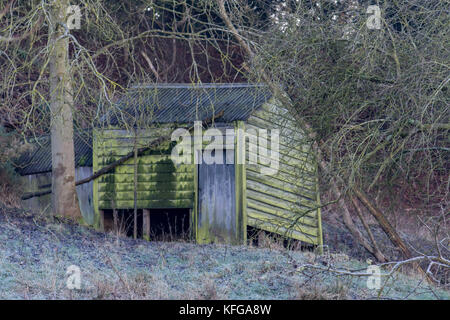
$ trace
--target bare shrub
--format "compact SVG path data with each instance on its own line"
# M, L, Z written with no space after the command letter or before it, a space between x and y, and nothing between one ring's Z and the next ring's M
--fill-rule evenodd
M4 129L0 127L0 201L6 205L12 207L18 207L20 204L21 186L17 175L14 170L13 164L14 160L18 158L23 153L30 150L31 146L18 137L17 135L6 133Z
M348 298L348 288L342 281L336 280L332 285L328 286L314 282L313 284L303 285L297 285L293 298L297 300L343 300Z
M217 287L216 286L215 282L211 279L206 279L204 283L200 297L206 300L213 300L218 299Z

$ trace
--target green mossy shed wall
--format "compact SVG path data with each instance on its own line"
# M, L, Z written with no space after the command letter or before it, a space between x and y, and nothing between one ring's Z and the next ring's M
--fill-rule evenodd
M235 158L246 157L246 165L235 164L236 200L236 230L240 235L240 244L246 241L246 227L251 226L317 245L322 245L322 235L316 161L306 138L293 121L287 110L271 99L256 110L244 121L237 121L230 125L236 129L280 129L280 151L279 166L276 174L262 175L261 168L268 165L258 164L247 164L253 152L251 134L246 133L243 138L246 143L245 149L241 147L243 139L236 136L234 145ZM159 208L192 208L192 220L195 227L197 212L197 193L198 181L197 166L193 164L174 165L170 156L173 143L168 142L138 158L138 208L146 209ZM132 209L134 205L134 159L130 160L116 168L114 172L105 175L94 181L94 202L96 226L100 225L99 209ZM111 128L94 132L93 147L93 168L94 172L132 151L135 141L133 131ZM163 133L162 128L138 130L137 147L143 147ZM196 239L205 238L205 231L195 229ZM266 145L270 145L269 137Z

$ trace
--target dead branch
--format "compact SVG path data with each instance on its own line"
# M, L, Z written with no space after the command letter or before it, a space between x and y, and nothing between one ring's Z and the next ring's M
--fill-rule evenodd
M356 198L352 196L351 195L351 200L362 223L366 231L376 253L378 255L384 260L379 262L386 262L387 260L382 253L369 226L365 218L364 218L362 210Z
M395 229L389 222L382 212L374 205L371 202L367 197L362 191L358 189L353 187L353 191L361 202L364 204L369 211L375 218L378 222L393 244L397 246L402 252L406 259L412 259L412 253L401 238ZM415 263L414 264L417 270L426 276L427 281L433 281L428 272L425 272L419 264Z
M392 276L399 268L403 266L411 263L416 264L420 261L428 261L429 263L427 270L427 274L432 276L431 267L434 265L438 265L446 268L450 268L450 261L437 256L421 256L413 257L408 259L377 264L377 266L381 267L388 266L392 266L389 272L381 274L380 276L387 277ZM303 264L298 267L296 271L302 271L305 269L313 269L330 272L342 275L357 276L373 276L373 273L359 272L362 270L353 270L334 268L330 263L328 266L324 266L312 264ZM439 281L433 278L435 282L439 283Z
M160 77L157 71L147 54L143 51L141 51L141 55L143 56L150 68L152 72L155 76L156 80L156 82L158 82L160 81Z

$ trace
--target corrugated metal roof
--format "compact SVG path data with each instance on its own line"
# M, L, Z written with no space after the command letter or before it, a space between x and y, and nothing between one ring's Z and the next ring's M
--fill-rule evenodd
M125 125L134 126L136 120L140 127L154 123L191 123L197 120L204 120L219 112L224 111L224 116L216 122L231 122L237 120L246 120L253 111L257 109L271 97L271 93L266 86L255 84L239 84L161 84L139 85L131 88L125 96L119 100L107 114L102 117L101 125L121 126Z
M266 86L255 84L241 84L161 84L139 85L132 87L113 107L108 113L101 118L101 125L123 126L124 124L134 126L136 114L140 126L150 125L156 123L192 123L197 120L204 120L219 112L224 111L224 115L215 122L229 122L248 119L252 112L260 107L271 97L271 93ZM16 163L17 171L22 175L26 175L51 172L52 168L51 159L51 146L49 134L32 140L35 146L32 151L22 155ZM92 166L92 140L91 131L76 132L74 137L76 166Z
M17 172L21 175L27 175L43 173L52 171L51 148L51 141L49 135L44 135L39 137L31 139L30 142L33 146L31 151L23 154L15 163ZM92 138L91 131L86 130L74 133L75 159L76 167L84 166L88 167L92 167Z

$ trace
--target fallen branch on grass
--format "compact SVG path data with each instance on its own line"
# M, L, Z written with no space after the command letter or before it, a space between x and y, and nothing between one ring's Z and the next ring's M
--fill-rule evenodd
M408 259L399 261L395 261L378 264L375 265L380 267L393 265L389 272L380 274L380 276L387 277L392 275L401 267L407 264L412 263L416 263L420 261L428 260L429 262L427 270L427 274L431 275L435 282L439 284L439 280L435 279L431 271L431 266L439 266L450 269L450 261L438 256L419 256ZM298 267L297 271L301 272L305 269L313 269L317 270L330 272L342 275L357 276L372 276L375 274L368 272L361 272L361 269L353 270L333 268L331 264L328 264L328 266L324 266L311 264L303 264Z

